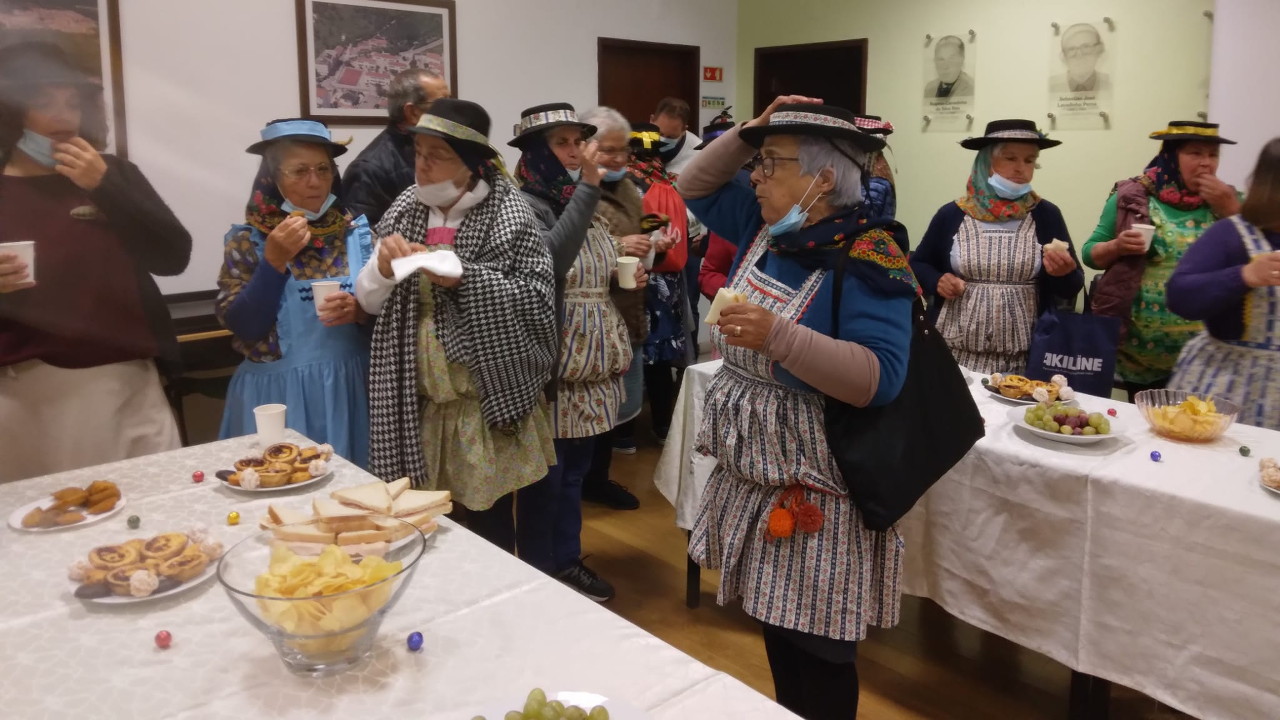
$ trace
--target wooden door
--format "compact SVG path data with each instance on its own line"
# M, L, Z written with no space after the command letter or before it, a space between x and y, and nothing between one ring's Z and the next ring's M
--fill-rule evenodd
M700 48L696 46L665 44L602 37L598 39L598 104L616 109L632 122L647 122L660 100L671 95L685 100L692 110L690 129L699 133L699 118Z
M779 95L797 94L823 99L825 104L842 107L858 114L865 113L865 94L867 71L867 41L863 39L821 43L759 48L755 49L754 89L755 115L759 114Z

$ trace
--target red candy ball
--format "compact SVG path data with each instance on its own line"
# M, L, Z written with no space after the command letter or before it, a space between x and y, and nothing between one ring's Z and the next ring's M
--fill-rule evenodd
M163 649L168 649L172 642L172 636L170 632L166 630L162 630L157 633L155 637L155 643L158 648Z
M192 478L193 482L197 483L201 483L204 479L204 475L203 471L198 470L192 473Z
M1113 408L1107 410L1107 414L1112 417L1116 417L1117 415L1117 410Z

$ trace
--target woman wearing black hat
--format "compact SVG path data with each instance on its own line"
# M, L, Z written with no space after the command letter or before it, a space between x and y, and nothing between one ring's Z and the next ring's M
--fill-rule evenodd
M233 346L245 356L229 386L219 437L237 437L254 431L254 407L266 404L286 404L286 425L315 441L331 444L338 454L363 468L368 466L368 332L358 325L368 318L355 299L353 275L373 256L371 232L363 216L353 219L336 195L342 186L334 160L348 149L332 140L328 127L314 120L276 120L262 129L259 140L246 151L263 157L245 212L245 221L227 232L215 311L220 322L234 333Z
M1061 144L1044 136L1030 120L1001 120L988 123L985 135L960 142L965 149L978 150L964 196L943 206L935 215L920 244L911 257L911 265L925 292L939 298L930 311L959 364L980 373L1024 372L1035 320L1056 301L1071 301L1083 286L1083 277L1061 211L1030 189L1040 151ZM1065 248L1055 246L1054 240L1067 244Z
M704 419L696 449L719 460L708 482L690 542L690 555L704 567L721 570L720 604L741 597L744 611L761 621L778 702L807 719L853 718L857 707L856 650L869 625L892 626L899 620L902 542L895 529L882 533L867 530L833 459L826 438L823 409L826 395L860 407L886 405L898 395L905 379L911 332L911 307L920 290L899 247L906 230L899 224L868 221L862 214L861 166L884 141L858 130L850 112L795 96L777 99L761 116L715 140L686 167L679 184L692 210L715 232L741 248L726 289L741 295L723 309L711 338L726 360L709 385ZM732 181L737 170L758 151L762 158L752 175L754 190ZM836 282L841 283L841 302L835 306Z
M1183 254L1216 220L1239 213L1240 201L1237 191L1216 176L1221 145L1235 143L1220 136L1218 124L1175 120L1149 137L1162 141L1160 150L1140 176L1118 182L1106 203L1096 229L1083 247L1084 263L1105 273L1098 279L1092 298L1092 308L1097 315L1119 317L1124 321L1117 357L1117 371L1132 396L1139 390L1164 387L1182 347L1204 328L1201 323L1175 315L1166 302L1166 285Z
M517 544L509 494L542 479L556 462L552 421L544 393L559 351L555 310L555 279L552 262L534 213L498 163L498 152L488 143L489 115L479 105L461 99L437 99L415 126L416 184L397 198L378 225L378 255L363 268L357 281L357 297L366 311L379 316L374 330L370 379L372 472L386 480L410 476L415 486L448 490L467 511L471 528L509 551ZM393 262L421 254L425 268Z
M539 223L553 260L562 340L553 414L555 424L557 463L543 482L544 507L531 510L551 518L550 547L519 549L522 558L599 603L613 598L613 587L584 565L581 558L582 484L591 467L597 442L608 442L608 434L617 425L624 396L623 375L633 360L626 325L610 294L619 254L605 222L596 215L600 197L601 172L596 162L597 144L584 145L584 139L596 133L597 127L579 121L572 104L554 103L524 110L513 145L522 151L515 175ZM631 289L618 292L634 292L648 282L643 267L637 263ZM528 514L522 506L520 520Z
M0 50L0 243L23 242L22 250L34 248L34 265L17 255L17 246L0 246L0 454L0 483L178 448L180 438L156 370L174 369L179 358L169 316L152 275L177 275L186 270L192 238L134 164L100 151L106 139L101 88L76 69L62 49L48 43L25 43Z

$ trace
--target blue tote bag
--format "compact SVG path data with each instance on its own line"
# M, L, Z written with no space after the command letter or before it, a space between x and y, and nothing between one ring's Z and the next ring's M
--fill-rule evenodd
M1059 373L1067 378L1071 387L1078 392L1110 398L1114 382L1121 319L1050 309L1041 316L1035 325L1028 354L1027 377L1046 381ZM1085 308L1089 308L1089 300L1086 296Z

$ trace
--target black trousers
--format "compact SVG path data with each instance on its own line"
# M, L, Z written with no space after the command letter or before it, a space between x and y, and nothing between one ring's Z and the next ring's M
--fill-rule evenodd
M614 429L598 437L594 447L593 456L590 469L584 478L583 487L592 486L597 487L607 484L609 480L612 460L614 439L620 435L620 427L615 427Z
M859 689L856 665L856 642L838 641L763 624L763 636L778 703L806 720L854 720L857 715Z
M664 437L669 429L679 389L679 381L676 370L672 365L656 364L644 366L644 381L650 409L652 427L657 435Z

